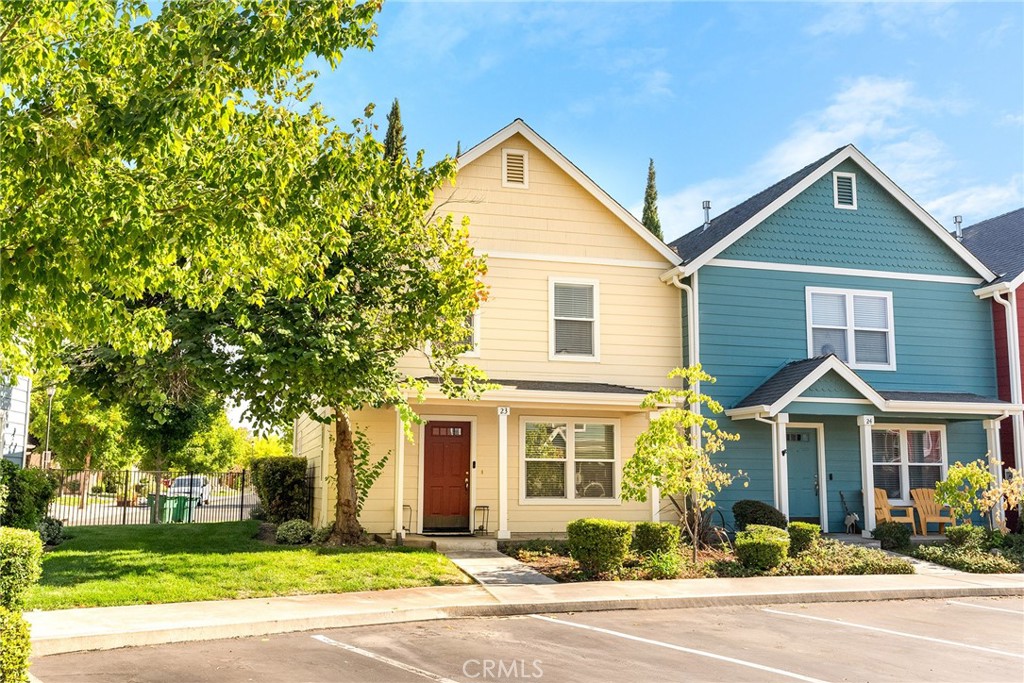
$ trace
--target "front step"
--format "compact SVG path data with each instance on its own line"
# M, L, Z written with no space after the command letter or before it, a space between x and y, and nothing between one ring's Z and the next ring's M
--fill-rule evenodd
M497 541L492 538L466 537L436 537L431 539L433 548L439 552L492 551L497 551Z

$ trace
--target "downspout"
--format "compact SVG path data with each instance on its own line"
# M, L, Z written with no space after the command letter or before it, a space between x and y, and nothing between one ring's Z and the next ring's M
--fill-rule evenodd
M778 451L777 436L777 421L760 416L756 416L754 419L759 422L770 425L772 445L772 459L773 481L773 501L777 508L780 502L778 473L777 456Z
M1006 298L1002 292L995 293L992 298L1004 308L1006 320L1006 338L1008 349L1008 359L1011 403L1019 406L1022 402L1022 375L1020 351L1020 341L1018 325L1018 316L1016 292L1011 290ZM1024 415L1017 414L1012 416L1014 439L1014 457L1015 467L1019 472L1024 466Z

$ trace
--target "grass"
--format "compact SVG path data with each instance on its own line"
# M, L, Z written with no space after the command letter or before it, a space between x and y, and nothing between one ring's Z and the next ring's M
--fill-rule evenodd
M445 556L428 550L374 546L356 547L290 546L269 545L255 538L260 523L249 521L210 524L65 528L69 539L44 555L42 581L29 592L26 609L46 609L143 604L373 590L466 583L470 582Z

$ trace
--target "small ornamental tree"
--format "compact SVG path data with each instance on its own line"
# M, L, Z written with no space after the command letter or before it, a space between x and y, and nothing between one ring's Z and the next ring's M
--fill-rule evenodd
M651 233L660 239L664 239L657 207L657 196L655 166L652 158L649 163L649 167L642 214L642 223Z
M994 482L994 478L982 459L966 463L956 462L948 468L946 479L935 484L937 502L948 507L954 522L966 520L976 511L983 513L989 509L984 495Z
M386 134L384 140L384 155L386 159L394 161L404 162L406 159L406 137L404 133L404 127L401 120L401 114L399 102L395 97L390 111L387 117L387 125Z
M689 501L689 514L682 515L682 522L693 543L693 558L696 562L701 539L700 531L704 514L715 507L714 495L733 483L734 476L727 471L725 463L713 462L711 455L724 451L727 442L739 440L738 435L720 430L716 420L698 412L701 406L716 414L724 410L719 403L699 390L699 382L715 383L715 378L703 371L699 363L687 368L678 368L669 373L669 379L682 379L683 388L662 388L646 396L640 406L658 412L647 429L636 440L635 454L625 464L623 470L622 495L624 499L645 502L653 486L657 488L661 495L686 497ZM740 470L738 476L746 476Z

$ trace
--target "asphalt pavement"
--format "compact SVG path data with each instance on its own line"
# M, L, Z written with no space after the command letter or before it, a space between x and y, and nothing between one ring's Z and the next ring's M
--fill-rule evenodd
M1024 598L1010 597L740 606L460 619L359 627L47 656L33 661L32 672L43 683L157 682L180 683L295 683L533 681L729 681L893 681L903 683L1024 681Z

